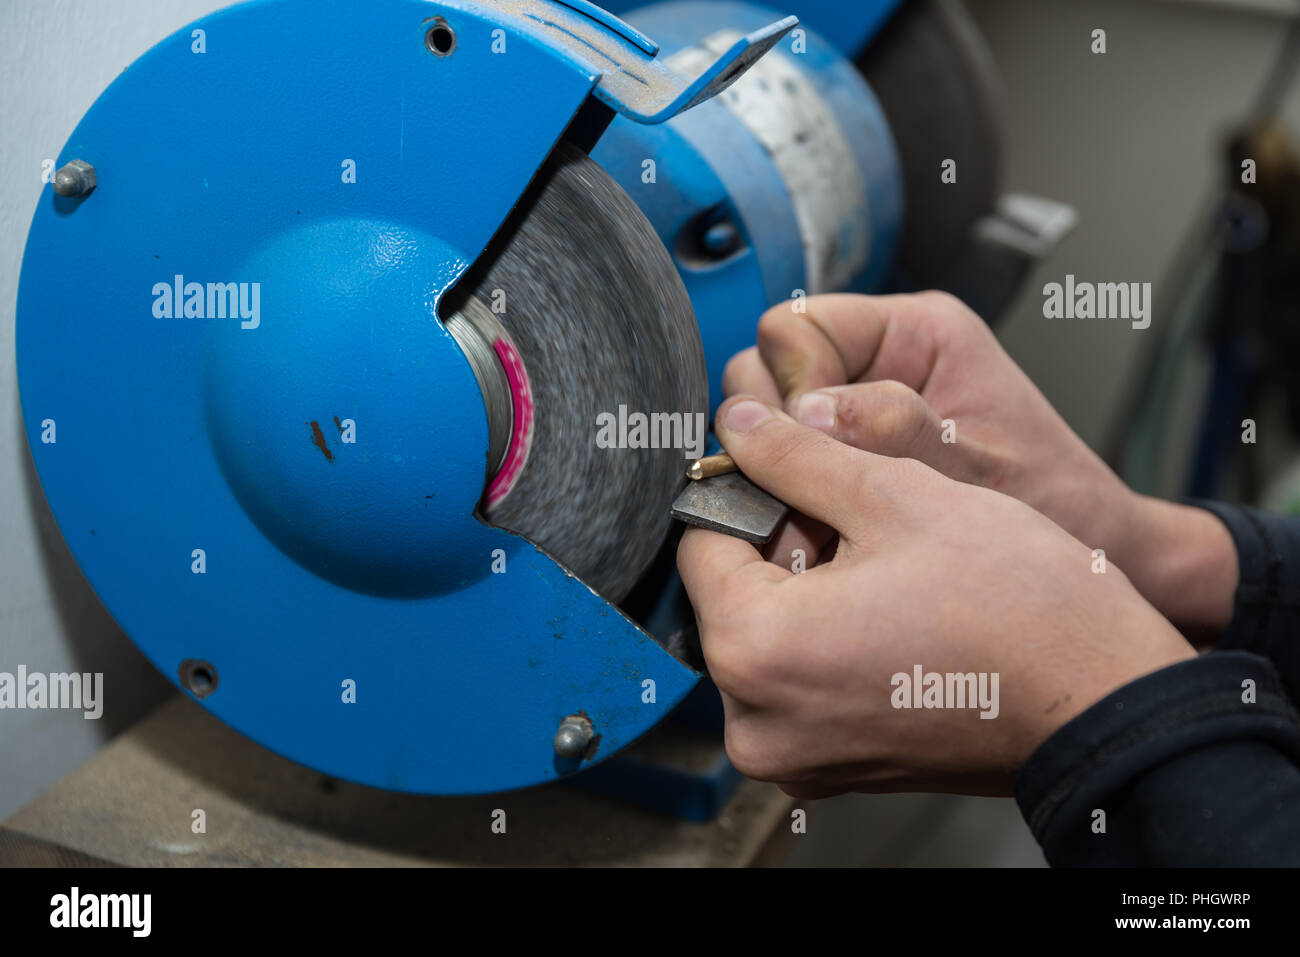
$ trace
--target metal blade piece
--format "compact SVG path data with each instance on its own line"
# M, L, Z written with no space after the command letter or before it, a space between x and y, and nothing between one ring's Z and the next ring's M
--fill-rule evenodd
M765 544L772 538L779 524L789 511L789 507L760 488L738 471L690 482L672 505L672 518L685 523L731 535L756 544Z

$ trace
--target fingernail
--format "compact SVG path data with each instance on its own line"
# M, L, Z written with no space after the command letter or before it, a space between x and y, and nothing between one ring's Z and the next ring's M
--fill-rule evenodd
M748 432L752 427L773 415L771 409L759 402L752 400L742 400L731 407L727 412L724 423L725 428L732 432L741 433Z
M800 397L795 404L795 417L800 423L829 434L833 431L835 423L836 400L833 396L820 392L811 392Z

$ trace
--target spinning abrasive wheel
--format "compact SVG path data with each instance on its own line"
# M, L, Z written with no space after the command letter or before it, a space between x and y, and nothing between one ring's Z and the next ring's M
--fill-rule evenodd
M507 433L485 497L485 515L492 523L527 536L608 599L623 599L665 539L670 516L664 505L683 483L684 457L681 448L605 448L593 440L597 417L623 406L639 410L666 410L703 417L708 401L704 361L691 304L666 250L638 208L596 163L567 144L544 166L501 250L472 276L475 308L459 310L451 330L463 344L462 322L491 344L497 363L487 362L479 383L492 409L510 409L510 421L498 424L490 413L491 430ZM493 332L492 294L503 304L499 333Z

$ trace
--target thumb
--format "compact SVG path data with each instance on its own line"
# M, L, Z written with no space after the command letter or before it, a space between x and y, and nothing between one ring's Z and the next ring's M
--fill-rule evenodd
M874 484L887 480L890 460L848 446L815 429L798 424L791 417L748 396L736 396L724 403L715 418L715 431L721 443L749 479L799 511L836 529L844 538L860 539L864 530L864 500Z

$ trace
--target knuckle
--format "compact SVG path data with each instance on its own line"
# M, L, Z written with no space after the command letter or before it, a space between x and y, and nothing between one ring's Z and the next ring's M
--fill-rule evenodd
M965 319L969 318L973 314L963 301L951 293L940 290L929 290L917 294L920 299L927 307L935 312Z
M749 590L731 575L726 581L717 583L704 596L692 598L701 632L701 639L708 647L712 671L712 660L715 655L722 663L723 670L729 674L733 671L731 657L736 654L738 648L743 649L745 631L747 624L746 609L751 602Z
M728 360L724 367L722 381L724 392L730 395L740 379L743 371L742 360L743 352Z
M738 700L747 701L753 698L753 680L745 643L733 631L714 631L706 646L709 675L720 690Z
M784 770L774 758L771 744L762 733L755 728L753 722L742 718L727 721L724 733L724 742L728 758L740 773L749 778L762 781L774 781L783 779Z
M749 633L752 616L752 609L761 599L752 583L739 574L734 574L729 577L725 587L725 594L718 597L717 606L721 619L728 623L727 633L736 638L729 646L734 646L738 643L743 646L745 636Z
M773 616L764 609L763 599L739 590L725 605L724 624L715 628L708 641L707 658L710 675L719 688L738 700L753 704L760 704L773 699L783 677L788 672L773 649L777 646L769 633Z
M883 427L889 428L898 441L906 448L910 448L917 443L929 423L929 414L924 402L916 392L901 383L894 383L892 388L888 391L888 401L882 404Z
M808 321L806 316L794 313L787 304L769 309L759 319L756 335L757 353L766 360L770 361L788 353L799 354L806 352L804 338Z
M785 334L793 315L789 310L776 307L766 311L760 316L757 327L756 336L760 349L783 342L785 338Z
M847 403L841 414L845 428L858 439L862 447L872 450L904 450L916 442L928 421L928 413L923 401L916 392L904 384L893 380L886 380L871 384L859 394L859 401Z
M724 367L722 378L722 386L724 394L729 396L735 394L753 391L761 362L753 348L740 352L729 359Z
M884 404L892 404L907 407L914 407L914 400L918 397L916 392L904 383L894 379L886 379L870 383L871 390L877 402Z
M797 318L790 303L782 303L769 308L760 315L757 326L757 336L760 343L767 339L783 334Z
M938 328L946 331L952 336L967 336L986 329L984 321L959 298L945 291L932 290L919 294L927 310L935 319Z

